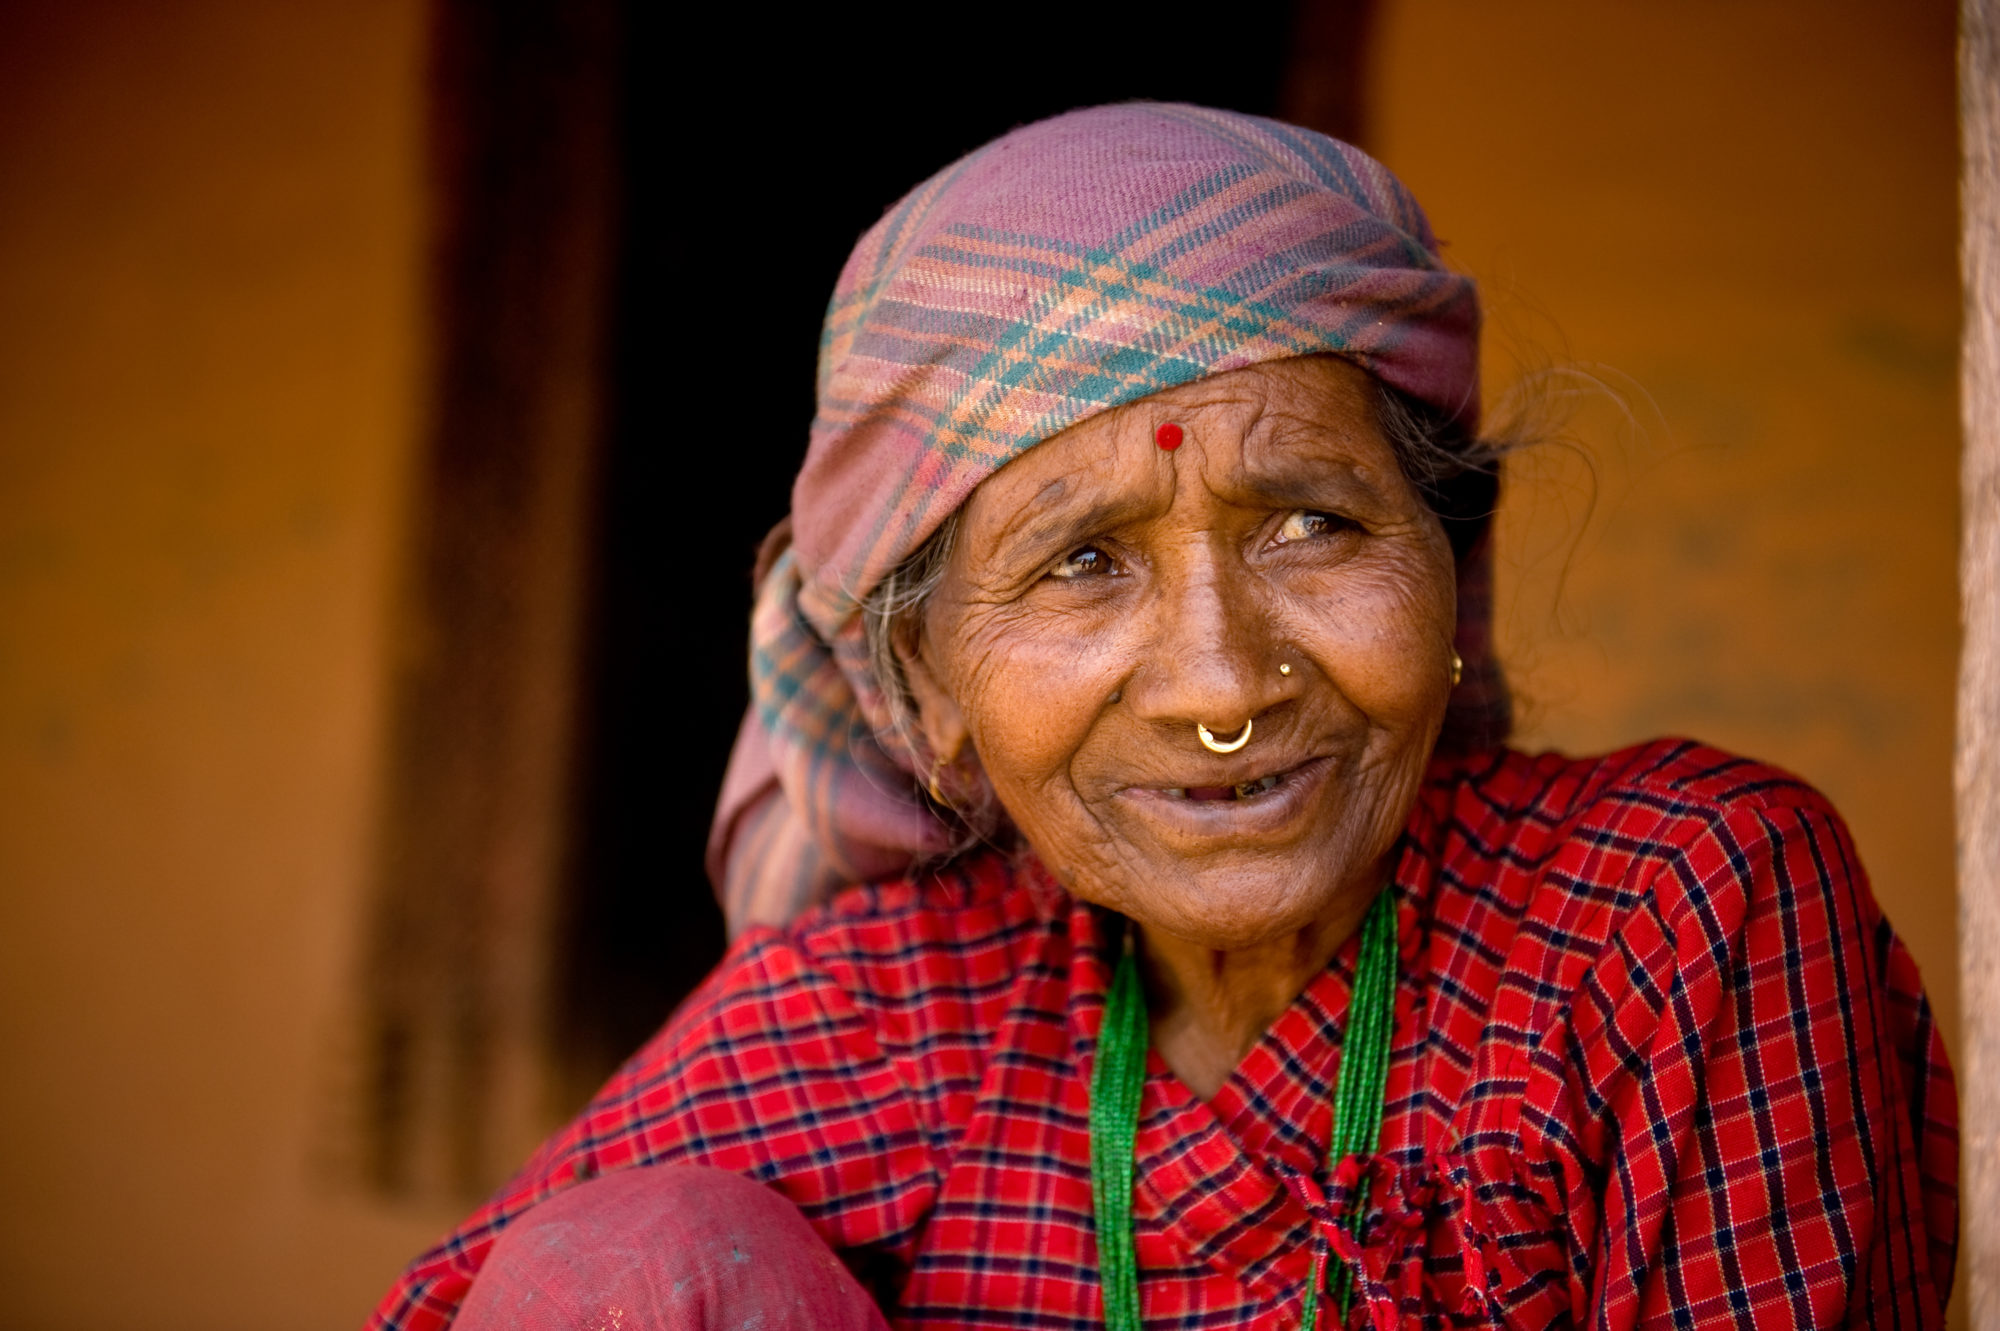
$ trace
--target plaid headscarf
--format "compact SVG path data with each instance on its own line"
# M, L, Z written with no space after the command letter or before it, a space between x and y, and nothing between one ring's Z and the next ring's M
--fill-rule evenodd
M822 330L815 417L788 524L768 542L751 629L752 700L731 759L709 841L709 869L735 928L753 919L781 921L840 885L894 874L951 848L953 831L919 793L920 760L897 736L867 652L860 601L927 539L985 477L1036 444L1100 412L1197 379L1265 361L1335 353L1474 430L1478 420L1478 304L1472 281L1445 269L1419 205L1385 168L1353 147L1308 130L1248 115L1175 104L1128 104L1077 111L1016 130L951 165L915 189L864 235L842 272ZM1460 562L1458 647L1467 669L1453 706L1500 686L1488 652L1485 540Z

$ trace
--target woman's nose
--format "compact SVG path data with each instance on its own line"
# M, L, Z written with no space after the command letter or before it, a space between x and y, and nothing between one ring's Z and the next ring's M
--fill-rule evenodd
M1222 734L1234 734L1244 724L1295 695L1301 677L1294 671L1279 671L1284 664L1283 635L1249 571L1230 567L1229 557L1211 554L1163 572L1149 611L1152 620L1149 650L1124 694L1138 717L1161 724L1192 729L1198 723Z

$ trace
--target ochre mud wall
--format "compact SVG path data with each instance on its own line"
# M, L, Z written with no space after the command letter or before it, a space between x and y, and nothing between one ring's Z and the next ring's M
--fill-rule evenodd
M399 0L189 0L161 3L11 5L0 55L0 1061L0 1278L8 1327L125 1330L354 1327L396 1267L444 1224L444 1214L407 1214L350 1191L322 1149L334 1141L342 1016L366 879L405 469L420 428L424 6Z

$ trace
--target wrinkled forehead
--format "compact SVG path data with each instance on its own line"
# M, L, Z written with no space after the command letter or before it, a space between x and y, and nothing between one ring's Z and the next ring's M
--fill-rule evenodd
M1193 483L1215 502L1312 506L1351 491L1396 492L1407 487L1377 417L1375 384L1361 368L1329 356L1268 364L1211 376L1109 411L1072 427L999 468L972 492L962 514L970 541L1029 538L1046 530L1072 533L1160 514Z

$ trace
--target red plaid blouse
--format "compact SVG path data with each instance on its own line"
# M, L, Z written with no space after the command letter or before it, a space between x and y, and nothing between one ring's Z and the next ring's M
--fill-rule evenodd
M1401 957L1398 1012L1380 1153L1324 1167L1331 1094L1356 947L1352 941L1265 1034L1213 1101L1201 1102L1153 1054L1142 1104L1134 1214L1144 1319L1149 1328L1296 1326L1313 1255L1323 1244L1358 1261L1366 1291L1355 1326L1940 1327L1955 1258L1957 1137L1953 1081L1914 964L1878 910L1843 824L1821 795L1779 772L1684 742L1662 742L1593 760L1500 753L1436 763L1405 834L1395 881ZM739 1171L783 1191L872 1286L896 1325L1096 1330L1104 1324L1091 1208L1087 1091L1115 923L1063 894L1036 863L987 856L927 883L859 887L786 929L750 933L658 1036L483 1209L411 1266L371 1325L410 1331L447 1325L501 1227L550 1194L605 1170L692 1161ZM1370 1184L1358 1227L1342 1219L1363 1180Z

